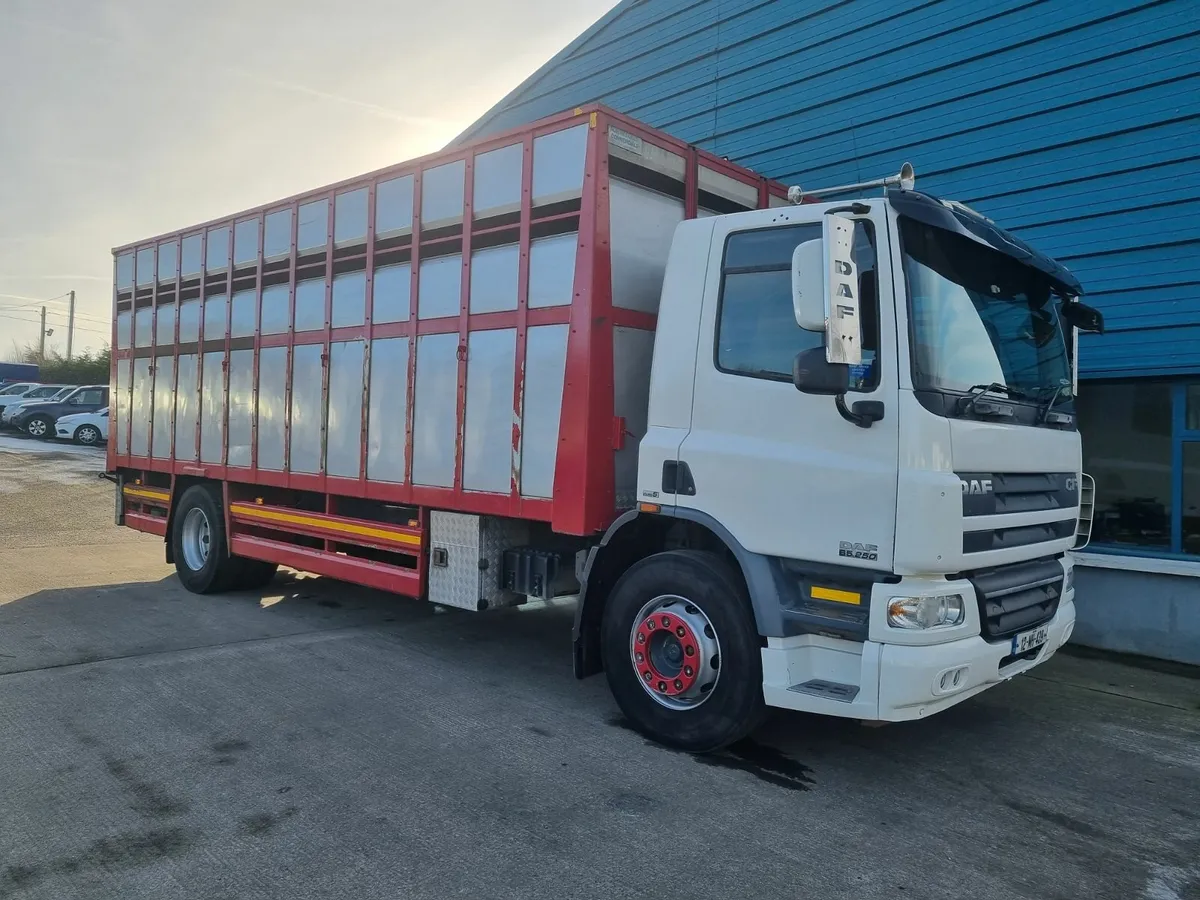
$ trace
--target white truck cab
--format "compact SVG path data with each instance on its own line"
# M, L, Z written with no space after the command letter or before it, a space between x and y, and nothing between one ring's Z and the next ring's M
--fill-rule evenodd
M576 632L576 669L580 676L604 667L625 715L658 739L700 751L744 735L766 705L880 722L924 718L1044 662L1070 637L1075 618L1071 549L1080 516L1081 450L1073 412L1072 329L1103 330L1099 313L1077 302L1082 289L1070 272L964 206L914 192L909 168L882 198L797 205L686 221L678 226L667 265L655 338L646 433L639 448L638 509L621 517L582 567L583 595ZM626 567L631 541L661 542L662 552ZM720 595L741 595L751 615L740 623ZM593 592L606 598L604 618L588 611Z

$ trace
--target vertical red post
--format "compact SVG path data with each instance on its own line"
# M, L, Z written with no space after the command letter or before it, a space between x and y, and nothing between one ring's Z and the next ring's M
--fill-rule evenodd
M326 491L328 416L329 391L331 364L332 297L334 273L336 191L330 191L328 198L327 219L327 234L325 276L325 308L323 337L321 407L321 426L319 470L321 490ZM333 512L333 499L327 492L325 498L325 510L327 514ZM326 552L335 552L336 548L332 540L324 540L324 548Z
M227 260L225 280L226 314L224 332L224 347L222 365L222 385L224 400L221 413L221 435L220 462L223 467L228 465L229 429L228 425L230 402L229 388L231 375L231 341L233 297L234 243L237 221L231 221L229 225L229 235L227 245ZM226 515L228 527L228 512Z
M520 480L522 445L524 388L526 360L529 280L530 276L533 156L533 133L529 132L523 139L520 214L518 288L517 293L515 367L514 378L512 456L510 496L513 511L519 510L521 486Z
M208 228L203 228L201 234L199 281L198 338L197 344L196 425L194 439L195 464L202 467L201 448L203 425L203 405L204 393L203 388L204 366L204 330L207 284L207 254Z
M284 433L284 448L283 471L290 480L291 399L293 391L293 364L295 341L295 310L298 246L299 209L301 204L295 200L291 205L290 243L288 268L289 278L288 284L289 290L288 304L287 353L285 364Z
M615 508L615 478L613 452L613 352L607 132L608 123L593 112L587 145L573 301L571 308L558 453L554 483L553 528L560 533L586 535L607 527ZM573 502L579 495L583 484L582 502Z
M378 181L373 179L367 188L367 220L364 286L364 353L362 406L361 410L359 480L360 490L363 496L367 496L367 475L371 373L374 330L373 314L375 222L376 193Z
M463 469L465 450L465 415L469 342L469 308L471 273L471 232L473 224L473 177L474 155L466 157L464 168L464 197L462 231L462 260L460 290L460 309L458 327L459 336L457 385L455 458L453 490L457 493L463 490Z
M250 469L257 474L258 462L257 442L258 428L258 414L260 387L261 318L263 269L265 264L264 259L265 223L266 213L263 211L258 214L257 225L258 236L257 241L256 272L254 290L255 300L253 343L251 432L250 461Z
M419 305L420 234L421 226L423 172L419 169L413 173L413 206L411 236L410 271L410 309L408 323L409 348L406 395L407 399L404 479L411 494L413 484L412 475L414 448L413 430L416 400L415 396L416 380L417 332Z
M696 217L698 212L698 155L695 147L688 145L685 157L685 219L692 219Z
M171 473L175 471L176 452L175 437L177 432L176 425L178 388L180 312L182 304L182 236L176 235L175 240L176 275L175 282L175 313L172 346L173 370L171 390L172 401L170 419L170 430L169 457Z

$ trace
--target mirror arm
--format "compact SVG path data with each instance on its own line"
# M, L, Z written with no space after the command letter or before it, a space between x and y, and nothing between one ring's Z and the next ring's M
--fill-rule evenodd
M835 405L840 415L847 421L861 428L870 428L874 422L882 419L884 413L883 404L876 401L856 401L851 407L847 407L845 400L845 394L838 394L835 398Z

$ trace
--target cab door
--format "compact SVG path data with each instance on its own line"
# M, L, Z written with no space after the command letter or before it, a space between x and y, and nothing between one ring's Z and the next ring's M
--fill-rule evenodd
M677 504L703 511L725 526L746 549L764 555L885 570L891 568L895 531L898 437L898 379L895 313L887 225L881 203L874 203L870 214L855 217L854 255L858 270L863 326L863 365L853 369L846 404L875 399L884 404L884 418L863 429L840 415L834 397L801 394L792 383L792 363L798 351L824 345L824 334L799 329L792 310L791 267L794 248L802 242L821 239L825 205L809 205L717 219L715 225L701 314L690 430L680 446L679 460L693 475L695 494L675 497Z

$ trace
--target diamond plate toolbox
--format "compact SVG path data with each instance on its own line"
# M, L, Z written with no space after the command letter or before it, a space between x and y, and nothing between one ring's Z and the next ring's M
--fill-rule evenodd
M430 602L473 611L516 605L525 598L500 588L500 582L503 554L506 549L526 543L529 536L528 525L522 521L450 512L434 511L430 515L428 598Z

